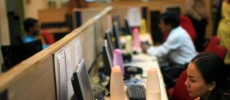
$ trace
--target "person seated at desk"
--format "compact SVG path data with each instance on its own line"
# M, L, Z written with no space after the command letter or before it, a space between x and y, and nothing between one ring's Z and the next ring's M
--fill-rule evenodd
M188 92L191 97L198 98L194 100L230 100L229 84L229 80L227 68L224 64L223 60L221 58L214 54L206 52L202 53L201 53L194 58L192 60L189 64L187 70L187 80L185 81L185 85L187 88Z
M180 16L173 12L167 12L163 14L162 15L160 21L159 27L163 33L169 33L169 35L166 40L162 45L158 46L153 46L149 47L148 45L143 44L142 46L143 52L147 53L147 54L156 56L160 58L168 56L166 57L169 59L170 63L184 66L186 64L195 56L196 56L197 52L196 51L193 43L192 40L187 32L180 26L179 25L180 18L178 17Z
M41 34L39 33L41 33L40 30L40 26L38 22L39 21L33 18L28 18L24 20L24 29L27 34L27 35L23 37L23 43L27 43L32 42L38 39L39 39L41 40L43 45L43 49L48 47L48 44L45 44L45 42Z
M159 26L163 34L164 33L169 33L169 34L166 40L162 45L156 46L151 46L151 47L148 45L142 44L142 49L144 53L155 56L159 58L167 58L167 62L169 62L169 65L171 68L176 67L180 67L185 69L186 66L193 57L197 55L194 45L191 38L187 32L180 26L179 25L180 18L179 15L173 12L165 12L165 13L161 15ZM181 72L177 73L171 73L175 75L168 75L178 77L180 73ZM170 83L169 85L167 81L166 83L168 87L169 86L170 88ZM164 77L164 70L162 73ZM164 79L166 79L165 76ZM162 70L162 65L161 68Z

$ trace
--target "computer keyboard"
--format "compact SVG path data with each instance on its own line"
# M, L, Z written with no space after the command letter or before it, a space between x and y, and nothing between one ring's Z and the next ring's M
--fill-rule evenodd
M146 100L146 91L144 86L142 85L129 85L127 88L127 90L128 96L130 100Z

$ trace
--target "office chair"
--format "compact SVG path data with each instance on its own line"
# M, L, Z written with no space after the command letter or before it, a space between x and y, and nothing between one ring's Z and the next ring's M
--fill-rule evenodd
M208 43L206 47L205 51L212 51L213 46L218 45L220 44L220 40L219 37L215 36L213 36Z
M48 32L44 32L46 31L42 32L42 35L47 45L48 44L53 44L55 41L54 36L52 35Z
M207 52L211 52L215 54L220 57L220 58L224 60L227 52L227 48L223 46L219 45L216 45L211 48L207 50Z
M185 85L185 82L187 78L187 74L185 69L180 75L176 83L175 87L171 88L167 90L169 96L171 100L193 100L196 98L191 98L189 95Z
M164 80L164 81L166 84L166 88L168 89L174 87L176 83L178 78L182 71L183 72L187 67L187 65L183 66L185 67L180 66L176 66L170 67L161 68L162 73Z
M3 67L3 69L1 70L6 71L8 70L12 67L17 64L33 55L38 52L42 50L42 45L41 40L38 40L28 43L16 45L9 45L1 46L3 58L4 62Z
M196 41L197 37L195 29L190 19L188 18L190 17L185 16L181 16L180 19L180 26L184 28L189 34L191 38L193 41L194 43Z

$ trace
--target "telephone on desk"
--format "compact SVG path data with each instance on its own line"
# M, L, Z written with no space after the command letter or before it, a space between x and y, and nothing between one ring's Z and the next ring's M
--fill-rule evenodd
M126 65L125 67L124 65L125 73L125 79L130 79L131 77L132 76L138 75L136 74L142 75L143 71L142 68L141 68L137 66Z

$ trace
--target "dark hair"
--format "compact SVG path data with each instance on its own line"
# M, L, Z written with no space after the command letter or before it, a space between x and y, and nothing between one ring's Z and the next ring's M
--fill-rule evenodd
M161 17L163 20L165 24L171 24L173 29L174 28L175 28L179 26L180 18L178 14L172 11L170 11L163 13L161 16Z
M193 58L191 62L195 64L197 68L200 72L202 76L203 77L206 84L208 84L214 81L215 83L216 81L216 86L217 88L221 87L225 87L227 83L228 80L227 69L222 59L218 56L212 53L208 52L203 52L205 53L201 53L194 58Z
M38 20L37 20L33 18L28 18L24 20L24 29L27 33L28 32L30 27L33 27L37 22L38 24Z

